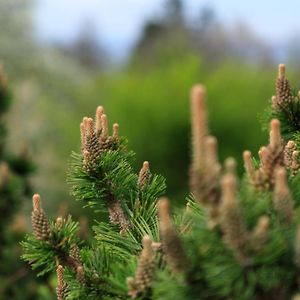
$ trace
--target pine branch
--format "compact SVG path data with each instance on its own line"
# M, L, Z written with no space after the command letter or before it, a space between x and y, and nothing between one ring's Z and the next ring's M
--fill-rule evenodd
M191 192L185 209L174 209L172 215L169 201L165 198L158 200L165 193L165 180L160 176L151 174L149 163L145 162L137 175L132 168L133 153L126 150L126 143L118 134L119 125L113 125L113 134L109 134L107 117L102 107L97 108L95 121L86 117L80 125L82 145L82 154L74 154L69 179L74 197L92 208L106 212L110 222L97 222L93 228L95 238L87 248L79 249L80 242L76 236L77 224L70 220L58 218L56 222L48 222L38 200L34 206L34 235L30 235L23 244L25 253L23 257L35 268L41 268L40 274L57 270L57 264L65 267L59 267L58 295L63 299L66 284L68 286L67 299L159 299L186 300L231 299L238 300L265 299L276 300L291 299L299 294L300 239L299 228L300 182L299 163L300 134L296 123L300 120L299 97L294 95L285 74L285 67L280 65L269 123L269 144L259 149L259 160L255 160L248 150L243 155L246 174L240 182L236 174L236 161L231 158L226 159L222 168L217 156L217 140L208 134L205 104L205 89L201 86L194 87L191 94L192 114L193 155L190 174Z

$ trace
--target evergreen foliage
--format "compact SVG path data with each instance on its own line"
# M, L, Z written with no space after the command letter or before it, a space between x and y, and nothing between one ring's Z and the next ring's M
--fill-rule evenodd
M259 160L255 160L249 151L242 153L246 172L241 180L237 179L235 159L228 158L222 166L218 159L216 138L210 135L207 123L205 88L197 84L191 92L192 126L192 162L190 168L190 195L185 209L171 212L169 199L163 197L166 188L163 177L149 173L149 162L145 162L137 175L132 167L134 154L127 150L126 139L119 137L117 124L113 124L113 134L109 134L107 117L101 105L97 109L95 119L85 117L80 125L82 147L80 154L73 154L68 178L73 196L100 214L94 225L94 240L82 241L76 236L77 226L69 217L66 221L60 217L55 222L49 221L41 207L39 195L34 195L32 220L33 232L22 244L24 249L23 258L42 274L57 271L57 299L209 299L295 299L299 298L300 239L299 190L299 155L300 125L299 96L294 94L286 77L284 65L280 65L271 111L267 116L270 128L269 144L259 149Z

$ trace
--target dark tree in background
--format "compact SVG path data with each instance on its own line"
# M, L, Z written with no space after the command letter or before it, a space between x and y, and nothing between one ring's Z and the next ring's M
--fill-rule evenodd
M97 30L95 24L91 21L87 19L82 25L77 35L73 41L68 44L57 44L56 47L65 56L70 58L79 63L82 67L88 71L98 72L109 66L108 65L109 63L108 56L105 52L99 40L99 36L97 34Z
M29 177L34 168L25 145L19 150L19 154L13 154L18 149L7 149L6 145L7 127L5 121L5 114L10 107L12 96L11 90L8 88L6 75L4 74L2 64L0 67L0 217L0 291L1 299L37 299L36 285L33 280L26 265L21 262L19 258L21 252L19 243L26 232L26 220L20 212L24 203L31 192Z
M162 15L149 20L145 24L140 37L133 52L133 62L137 58L140 64L150 66L158 61L159 57L164 53L180 59L180 56L187 52L192 52L198 55L206 61L210 68L215 67L225 60L234 60L247 61L253 64L262 64L270 66L272 62L272 57L270 47L262 40L255 35L245 23L236 23L231 30L219 21L215 10L209 5L201 7L198 14L193 18L187 18L185 11L185 6L183 1L179 0L167 0ZM165 60L169 61L166 54Z

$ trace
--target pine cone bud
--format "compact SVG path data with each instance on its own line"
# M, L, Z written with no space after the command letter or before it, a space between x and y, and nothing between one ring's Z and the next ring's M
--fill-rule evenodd
M124 212L121 206L120 201L116 200L117 199L112 199L109 203L108 205L109 219L112 224L119 225L120 229L120 233L123 234L127 231L130 225L128 220L124 213Z
M293 175L294 175L298 172L300 168L299 151L293 151L292 155L292 159L291 170L293 171Z
M280 124L279 120L275 119L273 119L270 124L270 147L274 149L281 148L283 145L282 139L280 131Z
M100 135L102 131L102 123L101 118L104 113L104 109L103 106L98 106L96 110L96 118L95 116L96 122L96 129L95 127L97 135L100 136Z
M203 166L204 161L203 160L204 154L203 156L204 150L204 138L208 133L206 113L205 102L205 96L206 92L205 88L201 85L195 85L191 91L191 104L192 126L192 141L193 149L192 153L193 157L192 167L195 171L199 171Z
M251 242L253 249L255 249L257 251L261 250L264 247L268 240L269 236L269 218L266 216L261 216L259 219L257 224L253 231L251 238Z
M151 287L152 281L154 274L155 264L154 260L155 256L152 247L152 242L149 236L145 236L143 239L143 249L141 252L139 259L134 281L128 279L127 282L130 289L128 294L134 298L135 296L144 292Z
M233 251L239 256L243 253L247 242L247 237L248 235L242 214L239 206L236 199L236 185L237 185L235 176L232 174L228 174L223 177L222 183L222 202L220 210L221 216L221 227L223 231L224 235L224 240Z
M104 114L102 114L101 117L101 125L102 127L101 140L105 141L107 139L108 135L108 120L106 115Z
M115 139L118 139L119 135L119 124L118 123L114 123L113 126L113 136L111 136Z
M58 282L56 290L57 298L57 300L65 300L67 296L67 293L68 287L64 280L63 268L60 264L57 268L57 280Z
M84 270L83 266L78 266L76 270L76 279L82 286L85 282L85 277Z
M278 167L282 167L284 164L284 147L280 132L280 123L277 119L273 119L270 124L270 142L268 146L260 148L259 154L261 161L260 167L258 173L256 180L256 186L261 187L267 189L273 188L275 179L275 171Z
M246 171L246 173L251 183L254 184L255 182L255 169L252 160L252 155L250 151L244 151L243 153L244 167Z
M138 186L142 191L149 183L151 174L149 168L149 162L147 161L146 160L143 164L143 166L139 173L138 182Z
M237 164L234 158L230 157L225 160L225 172L231 174L235 175L236 173Z
M74 260L78 263L81 263L80 249L79 248L76 244L73 244L70 248L69 254L70 258Z
M134 300L137 297L139 292L138 293L138 288L136 284L135 279L132 277L127 277L126 281L129 292L128 293L129 297L130 295Z
M80 128L81 144L82 146L81 149L83 153L84 149L83 148L86 143L86 134L84 122L81 122L80 124Z
M56 220L55 225L58 230L60 230L62 227L63 222L63 218L62 217L58 217Z
M41 200L39 195L35 194L34 196L33 194L33 201L32 222L33 232L37 239L42 240L46 240L49 238L50 234L50 225L48 219L45 214L42 208L41 207Z
M273 198L273 202L275 210L281 215L288 224L290 224L292 220L294 213L294 202L290 191L287 182L286 173L285 169L283 167L279 168L275 171L275 184Z
M216 206L219 201L220 190L219 185L219 180L220 172L221 168L218 160L217 149L217 139L212 136L207 136L203 138L204 147L203 152L203 162L202 169L198 170L191 169L190 182L191 191L196 197L197 201L205 205L211 212L216 211Z
M297 149L296 145L294 141L290 140L286 145L284 149L284 163L287 168L291 168L293 163L293 152L297 150Z
M159 223L160 233L163 250L166 257L167 263L171 270L175 273L181 273L185 271L187 266L187 258L185 253L180 239L178 235L171 222L170 215L170 211L169 202L167 198L161 198L158 203L158 209Z
M276 81L276 107L279 108L285 108L287 104L289 104L293 99L292 91L290 85L289 81L286 79L285 74L285 67L284 63L279 65L278 77Z

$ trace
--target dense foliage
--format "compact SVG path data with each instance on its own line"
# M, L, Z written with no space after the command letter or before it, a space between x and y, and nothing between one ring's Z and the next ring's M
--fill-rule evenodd
M97 212L99 217L94 223L94 240L84 241L76 236L77 225L70 217L66 219L59 217L55 222L49 221L41 205L40 195L34 194L32 218L33 232L22 244L24 249L23 258L42 274L57 271L57 299L217 299L290 299L299 297L298 278L300 264L299 193L299 132L298 125L300 97L293 93L289 81L285 78L285 66L280 64L276 87L276 95L272 99L272 109L266 116L270 125L269 144L260 148L258 160L254 159L249 151L244 151L243 155L246 172L240 183L237 178L235 160L229 157L222 167L218 160L217 149L217 139L209 134L205 104L205 88L197 84L191 91L192 133L192 160L190 168L190 195L187 199L186 209L171 213L169 199L160 197L165 193L165 182L161 176L151 174L147 160L137 175L132 168L133 153L127 150L126 139L119 137L118 124L114 124L112 134L108 131L108 121L101 105L97 109L95 119L85 117L81 124L81 154L73 154L68 180L74 197Z

